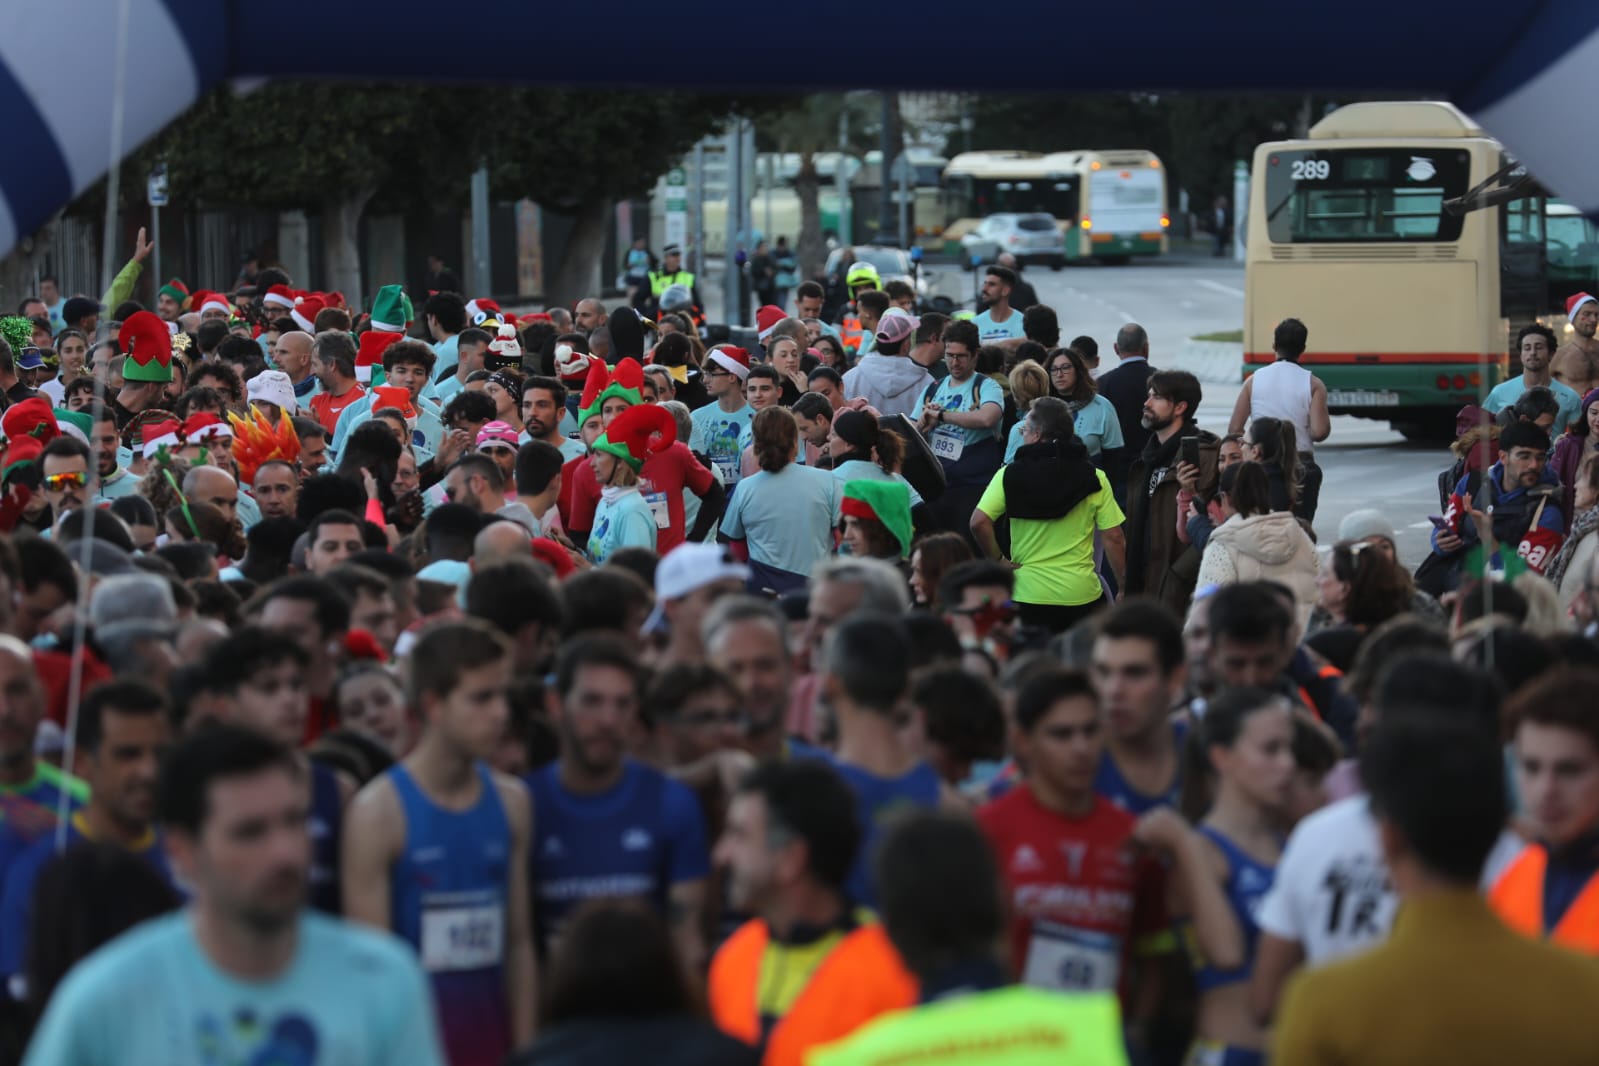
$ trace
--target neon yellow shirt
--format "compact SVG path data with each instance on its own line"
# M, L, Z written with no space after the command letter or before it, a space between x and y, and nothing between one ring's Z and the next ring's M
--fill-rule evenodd
M1051 520L1011 519L1011 559L1021 566L1016 572L1014 598L1018 603L1053 606L1079 606L1095 602L1103 592L1093 564L1094 531L1118 527L1126 521L1103 471L1096 471L1100 489L1061 518ZM998 470L978 502L978 509L995 522L1006 513L1004 480L1006 469Z

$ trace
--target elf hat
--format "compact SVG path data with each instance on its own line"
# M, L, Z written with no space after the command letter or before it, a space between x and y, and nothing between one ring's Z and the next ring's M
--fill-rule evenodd
M640 470L649 455L667 450L676 440L676 422L670 412L656 405L639 404L618 414L593 446L594 450L606 452L628 463L634 471Z
M580 426L600 410L606 400L614 396L624 398L632 405L642 405L643 368L640 364L631 360L624 360L611 371L602 360L594 359L585 383L577 420Z
M708 354L709 359L743 381L747 381L750 371L750 357L748 351L742 348L733 346L722 346L711 350Z
M73 411L57 408L52 413L62 434L76 438L87 444L93 427L93 417L86 411Z
M130 316L123 324L118 336L119 343L128 356L123 365L123 376L126 381L149 383L166 383L172 381L173 336L166 323L152 312L140 311Z
M190 296L190 289L179 279L174 277L158 289L158 296L165 295L170 297L182 308Z
M515 326L503 323L498 329L496 338L489 343L484 363L488 369L495 370L520 367L522 359L522 351Z
M295 305L295 296L293 292L287 285L279 284L270 287L263 298L263 304L279 307L285 309L292 309Z
M219 310L228 315L232 315L232 307L224 296L215 292L208 291L201 293L196 293L191 299L191 310L201 314L211 310Z
M0 484L9 481L15 471L31 466L36 468L40 466L44 445L33 437L23 437L9 442L0 460Z
M786 316L782 309L774 305L764 305L756 311L756 323L758 331L758 339L764 342L770 336L774 329Z
M314 322L317 315L325 306L322 297L315 295L309 295L300 299L290 311L290 316L301 329L308 333L315 334L315 327Z
M276 405L280 410L291 415L298 411L297 400L293 385L286 373L279 370L266 370L250 379L247 384L247 396L250 403L266 402Z
M371 329L394 333L403 333L414 317L411 302L399 284L392 284L381 287L374 298L370 324Z
M379 410L392 407L398 409L410 424L418 417L418 412L412 403L409 390L400 386L379 385L373 388L374 398L371 405L371 410L374 414Z
M381 367L385 351L394 344L405 339L404 334L399 332L390 332L374 328L361 333L355 365L355 375L358 381L365 383L370 382L375 367Z
M901 482L857 479L845 483L840 510L842 515L876 521L883 525L899 544L901 558L909 556L913 535L909 491Z
M53 411L48 400L36 396L11 405L0 418L0 428L8 442L15 442L25 437L35 438L43 445L47 445L59 436L60 430Z
M1580 292L1568 298L1566 305L1568 322L1574 322L1576 315L1585 304L1597 301L1594 296L1585 292Z

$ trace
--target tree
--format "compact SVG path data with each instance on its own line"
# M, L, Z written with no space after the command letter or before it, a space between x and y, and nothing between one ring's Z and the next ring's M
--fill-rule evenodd
M846 138L845 151L858 155L876 146L878 117L874 94L822 93L798 98L763 124L762 138L775 145L776 151L800 155L800 167L795 179L795 191L800 203L801 221L796 247L802 277L810 277L824 265L826 250L821 231L819 204L820 177L815 166L815 156L822 152L839 150L841 119Z

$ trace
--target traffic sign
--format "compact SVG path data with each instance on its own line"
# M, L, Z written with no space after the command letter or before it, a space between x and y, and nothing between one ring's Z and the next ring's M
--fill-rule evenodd
M150 172L147 183L147 199L149 206L156 208L165 207L169 204L168 191L168 179L167 168L165 164L158 164Z

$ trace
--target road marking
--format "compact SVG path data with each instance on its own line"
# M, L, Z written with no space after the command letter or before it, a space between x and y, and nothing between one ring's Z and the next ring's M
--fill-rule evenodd
M1246 294L1243 290L1206 279L1196 281L1197 285L1228 295L1234 296L1240 298L1244 298Z

